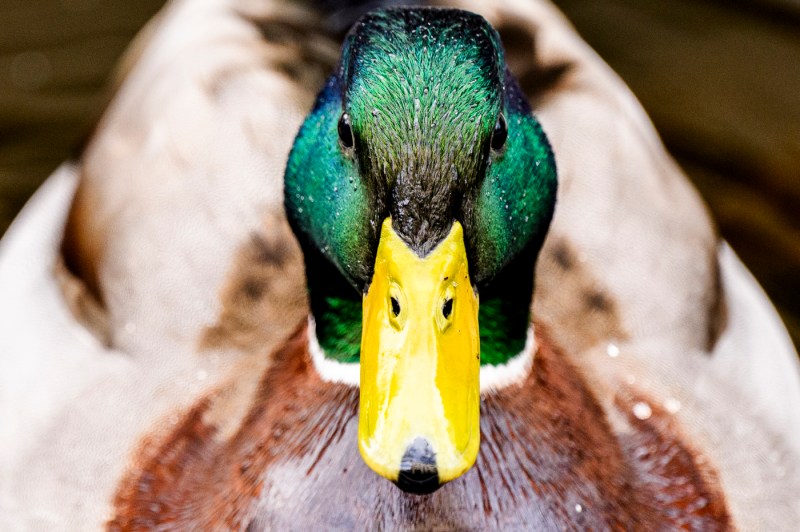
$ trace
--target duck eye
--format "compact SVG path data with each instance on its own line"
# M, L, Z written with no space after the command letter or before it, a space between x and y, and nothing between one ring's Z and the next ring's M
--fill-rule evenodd
M494 128L491 140L491 148L496 151L501 149L504 145L508 136L507 124L503 114L501 113L498 118Z
M347 149L352 148L354 143L352 130L348 113L343 113L340 118L338 125L338 135L343 147Z
M399 302L395 297L391 297L390 300L391 305L391 309L392 315L397 318L400 312L400 306Z
M449 318L452 312L453 304L453 300L452 298L448 298L444 303L442 309L442 313L444 318L447 319Z

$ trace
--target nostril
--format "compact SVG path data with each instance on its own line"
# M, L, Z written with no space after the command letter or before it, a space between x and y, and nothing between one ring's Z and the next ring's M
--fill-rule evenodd
M452 298L448 298L444 303L442 309L442 313L445 319L449 319L450 316L452 312L453 304L453 300Z
M437 490L440 486L436 463L435 454L429 442L423 438L416 438L407 449L401 461L399 474L396 482L397 486L405 492L422 495L431 493Z
M390 300L391 307L391 311L393 316L396 317L400 314L400 306L399 302L395 297L391 297Z

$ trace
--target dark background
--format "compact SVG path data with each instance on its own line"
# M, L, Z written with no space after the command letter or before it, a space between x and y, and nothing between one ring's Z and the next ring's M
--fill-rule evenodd
M687 172L710 207L722 233L769 293L792 334L796 345L800 345L800 0L561 0L556 2L581 34L622 77L645 106L671 152ZM0 7L0 235L27 199L89 130L108 98L107 81L129 40L163 4L163 0L2 0Z

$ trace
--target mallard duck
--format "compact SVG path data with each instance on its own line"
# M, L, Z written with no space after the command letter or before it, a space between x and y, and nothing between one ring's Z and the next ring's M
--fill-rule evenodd
M172 3L135 43L115 97L79 160L63 165L33 199L4 238L0 252L1 381L0 522L3 528L218 529L327 528L788 528L799 519L800 385L796 355L771 306L730 249L717 236L699 199L663 148L635 98L545 2L457 3L465 11L391 10L367 14L346 37L338 69L339 23L351 15L324 16L313 5L221 1Z
M526 355L534 264L551 219L556 199L556 170L551 148L515 79L506 69L498 36L482 17L459 9L401 8L366 15L346 38L337 74L330 78L299 133L289 158L284 183L287 216L302 245L319 358L343 363L343 372L360 367L360 383L359 446L363 458L374 470L410 492L428 493L464 473L476 460L479 444L480 383L481 365L497 368Z

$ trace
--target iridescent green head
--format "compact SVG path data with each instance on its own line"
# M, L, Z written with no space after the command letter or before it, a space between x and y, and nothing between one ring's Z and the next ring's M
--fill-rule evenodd
M481 16L458 10L418 9L386 9L369 14L356 24L345 40L339 70L330 78L298 135L286 171L286 208L291 221L303 241L316 246L359 291L370 282L381 222L389 215L402 239L423 255L445 237L454 220L460 220L465 229L473 283L480 284L491 279L532 240L540 240L548 226L555 201L556 179L554 160L546 138L513 77L507 71L498 34Z
M522 350L528 329L534 265L553 213L557 185L554 159L547 139L514 78L507 69L499 36L481 16L458 10L403 8L375 11L358 21L346 38L338 71L329 79L298 134L287 164L284 199L289 220L303 247L317 337L326 357L345 362L361 362L362 413L359 444L366 461L377 471L412 491L425 491L462 473L477 453L476 422L469 409L477 409L478 364L502 364ZM449 432L430 419L406 435L374 427L416 426L406 420L384 419L390 412L374 405L405 401L397 391L410 371L418 381L423 367L434 370L447 357L447 368L463 367L466 383L457 400L442 396L442 390L415 390L415 397L437 396L443 405L469 403L468 411L447 414L441 423L451 423ZM433 461L436 481L422 488L410 482L399 463ZM428 365L418 366L419 357L411 352L407 368L402 350L418 350L420 337L431 349ZM381 364L388 352L397 366L389 373ZM452 393L461 382L437 383ZM393 375L393 384L377 382L383 375ZM472 331L450 339L455 329ZM373 410L363 407L366 393ZM412 270L424 278L406 278Z

